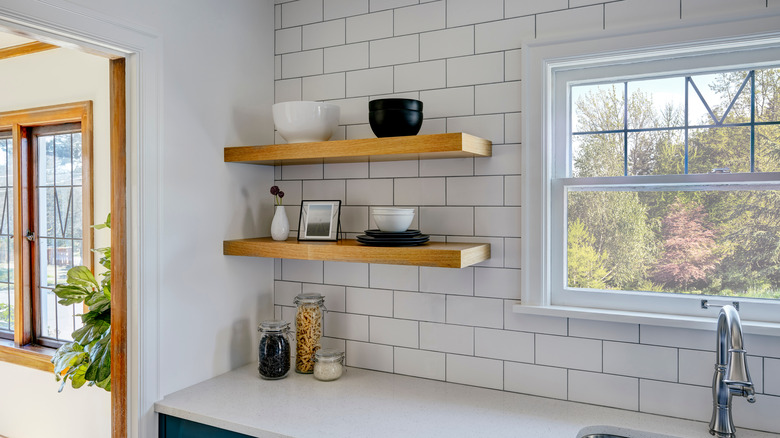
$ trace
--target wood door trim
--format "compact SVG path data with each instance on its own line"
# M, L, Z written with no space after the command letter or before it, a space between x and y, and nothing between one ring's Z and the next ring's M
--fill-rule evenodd
M55 45L37 41L23 44L2 48L0 48L0 60L15 57L27 55L40 52L60 48Z

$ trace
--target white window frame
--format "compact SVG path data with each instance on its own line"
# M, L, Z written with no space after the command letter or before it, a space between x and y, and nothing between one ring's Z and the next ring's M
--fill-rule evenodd
M643 31L628 33L600 33L597 37L572 41L533 42L523 46L523 184L521 188L522 204L522 261L521 302L512 307L515 312L706 329L713 328L718 308L701 309L702 297L716 305L739 301L743 322L748 332L780 335L780 303L730 298L632 293L630 297L613 292L565 294L565 268L559 261L566 250L565 214L561 200L564 195L563 185L574 182L565 178L569 158L567 145L570 138L568 84L573 81L612 77L623 79L647 76L657 72L691 73L724 65L723 53L728 52L728 65L760 66L763 60L780 61L780 35L777 16L741 20L724 23L696 23L660 31ZM777 181L778 174L737 175L684 175L683 180L689 183L705 183L714 181L735 180L757 184L768 181ZM616 183L643 180L647 183L657 177L634 177L611 179Z

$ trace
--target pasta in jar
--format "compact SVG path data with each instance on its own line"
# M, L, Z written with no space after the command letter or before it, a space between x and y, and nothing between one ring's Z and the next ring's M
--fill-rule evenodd
M296 320L296 349L295 372L308 374L313 372L314 366L314 356L316 352L320 347L320 343L323 332L323 321L324 297L319 294L303 294L296 296L294 303L297 305Z

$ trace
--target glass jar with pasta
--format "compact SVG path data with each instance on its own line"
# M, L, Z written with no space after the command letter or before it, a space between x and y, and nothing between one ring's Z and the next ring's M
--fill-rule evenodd
M297 306L296 319L296 349L295 372L307 374L313 373L314 365L314 356L316 352L320 347L320 343L323 332L323 321L324 297L319 294L301 294L296 296L294 302Z

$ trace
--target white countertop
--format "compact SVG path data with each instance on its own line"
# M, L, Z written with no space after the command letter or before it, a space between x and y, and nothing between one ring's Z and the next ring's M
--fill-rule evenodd
M492 437L575 438L582 428L595 425L607 425L685 438L710 437L706 423L685 420L455 384L351 368L338 380L331 382L319 382L311 375L302 375L291 372L286 379L272 381L260 379L255 365L248 365L169 395L155 404L157 412L257 437L448 437ZM769 438L775 435L747 430L737 425L739 438Z

